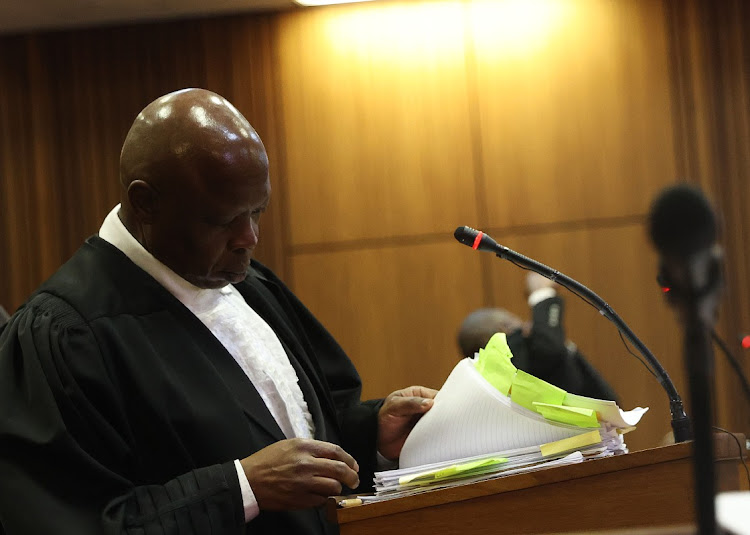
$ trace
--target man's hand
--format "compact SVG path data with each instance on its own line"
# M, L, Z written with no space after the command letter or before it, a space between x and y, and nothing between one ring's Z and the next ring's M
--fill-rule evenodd
M342 484L355 489L359 484L357 461L340 447L334 444L310 439L295 438L277 442L240 461L261 510L287 510L321 506L329 496L337 495L342 492Z
M432 407L434 398L439 391L421 386L412 386L407 388L393 392L386 399L378 414L378 451L387 459L394 460L398 458L405 441L410 431L421 417L425 413Z
M526 296L527 298L535 291L542 288L556 288L557 284L543 276L537 273L533 272L528 272L526 279Z

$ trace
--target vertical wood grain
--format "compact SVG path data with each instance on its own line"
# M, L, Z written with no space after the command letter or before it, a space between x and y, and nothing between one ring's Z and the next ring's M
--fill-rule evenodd
M118 158L121 143L136 113L154 98L181 87L204 86L228 97L258 130L269 152L274 193L271 208L264 217L258 257L280 273L353 355L363 377L366 395L378 395L413 382L439 386L456 356L455 328L470 309L487 304L506 305L523 314L522 271L454 243L450 233L464 223L484 227L507 245L558 267L601 293L665 363L679 386L683 382L677 324L654 293L655 258L641 230L651 199L662 186L678 179L701 183L721 211L728 283L720 328L729 340L750 328L750 255L748 251L750 186L749 51L746 2L590 0L549 2L560 10L534 39L510 41L523 25L509 26L498 1L454 0L442 2L390 2L0 38L0 304L13 310L93 232L119 197ZM613 330L593 311L569 295L569 334L620 393L625 405L648 404L653 410L628 442L636 447L658 444L668 423L662 391L623 347ZM738 431L748 430L750 411L742 412L738 385L718 356L718 421Z

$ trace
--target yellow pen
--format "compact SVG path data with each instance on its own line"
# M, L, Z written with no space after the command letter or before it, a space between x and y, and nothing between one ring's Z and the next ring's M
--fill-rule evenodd
M338 506L341 507L349 507L353 506L360 505L363 503L361 499L357 498L352 498L354 499L347 499L341 500L338 502Z

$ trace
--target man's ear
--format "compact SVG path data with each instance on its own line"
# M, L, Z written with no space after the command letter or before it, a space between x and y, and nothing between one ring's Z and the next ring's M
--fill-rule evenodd
M159 196L157 191L149 184L142 180L135 180L130 183L127 192L129 202L136 219L145 224L151 224L158 213L159 207Z

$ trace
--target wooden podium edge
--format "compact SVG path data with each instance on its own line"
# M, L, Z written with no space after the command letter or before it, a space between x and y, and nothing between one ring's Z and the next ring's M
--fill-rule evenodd
M409 511L539 486L657 464L684 460L692 457L692 442L685 442L628 453L600 459L588 460L578 464L555 467L444 489L438 489L417 495L350 507L340 508L337 502L348 497L331 497L326 504L326 515L332 523L342 524ZM741 434L733 434L740 440L741 454L734 438L724 433L714 435L714 457L716 462L737 460L747 456L745 436Z

